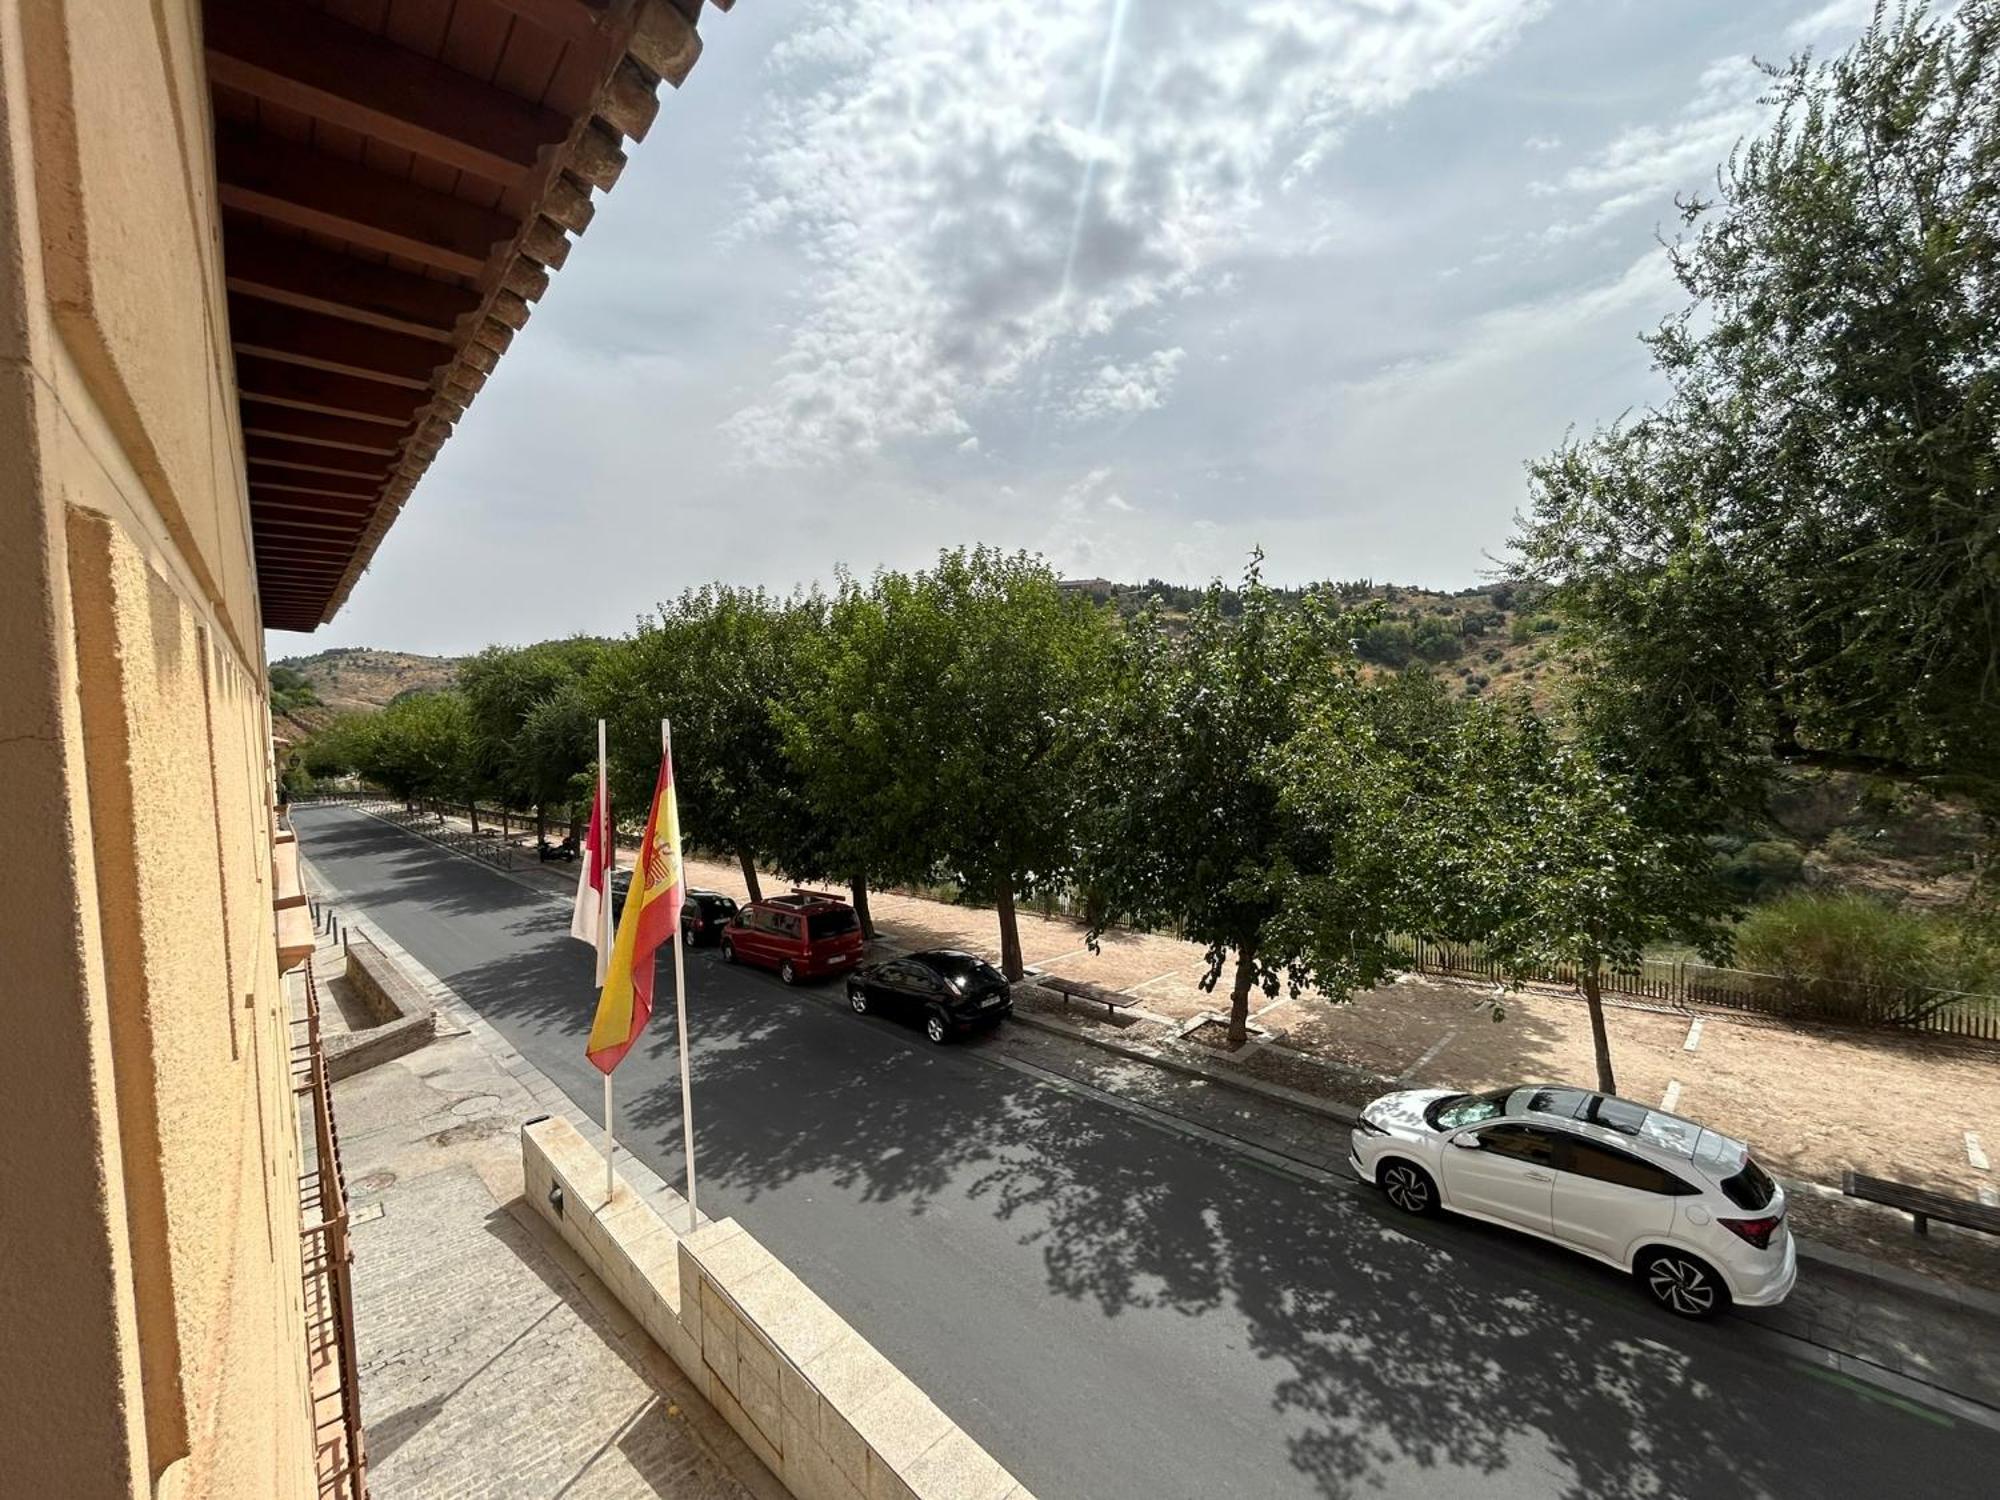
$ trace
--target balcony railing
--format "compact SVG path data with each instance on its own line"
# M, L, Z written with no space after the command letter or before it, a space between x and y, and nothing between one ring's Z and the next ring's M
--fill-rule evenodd
M305 1015L292 1023L306 1032L292 1047L293 1083L302 1113L301 1230L307 1335L318 1484L322 1500L367 1500L368 1492L358 1376L347 1201L339 1145L321 1039L319 1000L311 961L304 967Z

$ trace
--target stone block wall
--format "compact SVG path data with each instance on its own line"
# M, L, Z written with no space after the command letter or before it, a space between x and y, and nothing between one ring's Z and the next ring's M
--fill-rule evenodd
M533 1121L522 1130L527 1195L798 1500L1032 1500L1030 1492L736 1221L724 1219L680 1236L621 1181L606 1201L603 1158L566 1119Z

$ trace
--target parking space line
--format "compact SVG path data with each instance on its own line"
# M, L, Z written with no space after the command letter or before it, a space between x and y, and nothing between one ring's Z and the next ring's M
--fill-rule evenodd
M1186 965L1182 965L1147 980L1124 989L1119 993L1132 995L1151 985L1179 974Z
M1677 1106L1681 1091L1681 1083L1677 1080L1670 1080L1662 1099L1661 1109L1666 1112L1672 1112Z
M1455 1028L1448 1031L1441 1037L1414 1062L1397 1077L1397 1082L1406 1082L1431 1062L1458 1033Z
M1703 1018L1697 1017L1692 1020L1684 1045L1684 1051L1694 1052L1698 1046L1703 1025Z

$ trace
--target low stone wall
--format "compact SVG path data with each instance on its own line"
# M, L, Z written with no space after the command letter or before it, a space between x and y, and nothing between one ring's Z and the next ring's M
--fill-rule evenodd
M349 994L360 1002L374 1022L368 1029L325 1038L324 1048L329 1076L335 1079L348 1077L425 1045L435 1034L435 1014L420 989L367 938L349 936L344 983Z
M799 1500L1033 1500L1028 1491L735 1220L715 1221L681 1236L621 1180L606 1204L603 1159L565 1119L530 1121L523 1129L524 1174L529 1198L669 1354L757 1455Z

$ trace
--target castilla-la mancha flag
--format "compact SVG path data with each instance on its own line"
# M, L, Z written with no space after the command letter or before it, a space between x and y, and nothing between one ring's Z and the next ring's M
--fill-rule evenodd
M616 859L615 839L609 833L611 825L608 789L604 769L600 761L599 775L583 850L583 859L573 909L571 935L596 949L596 980L601 986L606 979L609 954L606 935L605 903L609 900L609 883Z
M587 1057L600 1070L609 1075L635 1043L651 1014L656 952L663 943L676 942L683 894L679 829L670 748L663 757L636 867L619 922L606 977L586 1048Z

